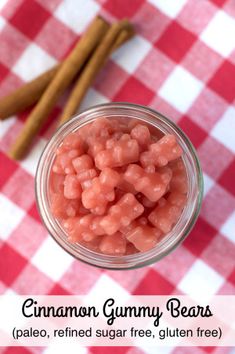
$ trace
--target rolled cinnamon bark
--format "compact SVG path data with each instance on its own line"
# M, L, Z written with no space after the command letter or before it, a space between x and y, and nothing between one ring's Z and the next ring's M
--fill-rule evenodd
M71 82L86 60L105 34L109 26L101 17L96 17L78 43L63 63L53 79L46 89L35 107L29 116L20 134L11 148L8 155L14 159L21 159L24 155L27 149L31 143L34 137L40 129L60 96Z
M31 81L24 84L17 89L5 96L0 99L0 121L8 118L23 111L37 102L50 82L54 77L59 68L60 68L61 64L58 64L37 77ZM131 37L135 33L130 30L123 30L118 37L113 49L113 50L121 45ZM75 113L78 107L76 107L74 111L71 115Z
M78 79L71 93L60 118L59 124L62 124L71 118L76 112L83 98L97 74L103 66L112 51L122 44L131 37L134 33L133 27L126 19L112 25L106 34L101 42L92 55Z
M45 89L56 74L60 66L59 64L42 74L31 81L24 84L20 87L8 95L0 99L0 120L3 120L24 110L39 100Z

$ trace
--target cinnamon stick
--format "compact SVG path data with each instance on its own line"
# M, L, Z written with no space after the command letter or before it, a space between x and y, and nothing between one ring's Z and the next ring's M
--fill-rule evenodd
M45 89L53 78L61 65L56 65L51 69L40 75L31 81L23 85L8 95L0 99L0 120L3 120L24 110L38 101Z
M53 79L46 89L35 107L29 116L20 134L11 148L8 155L14 159L21 159L24 155L27 149L33 140L33 139L42 126L60 96L68 86L93 50L98 44L107 30L108 25L101 17L97 17L93 22L75 47L63 63Z
M83 98L97 74L105 63L111 52L123 43L133 35L134 31L130 23L126 19L112 25L95 51L89 60L80 76L77 81L65 107L60 118L59 124L62 124L71 118L76 112Z
M120 32L116 40L111 48L111 49L110 53L114 51L119 47L126 42L131 38L133 37L135 32L134 33L134 29L130 24L130 28L123 30Z

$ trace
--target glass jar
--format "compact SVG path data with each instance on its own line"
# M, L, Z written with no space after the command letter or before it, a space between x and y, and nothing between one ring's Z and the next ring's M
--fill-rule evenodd
M85 111L79 114L58 129L46 146L39 161L36 176L36 193L37 205L42 219L47 229L52 236L63 249L79 260L94 266L109 269L132 269L148 265L161 259L177 247L185 238L189 233L193 226L197 218L200 209L203 191L203 182L202 173L199 161L194 148L189 140L179 127L170 120L159 113L149 108L138 105L126 103L109 103L96 106ZM158 129L164 134L168 133L175 135L178 143L184 151L182 158L187 172L188 186L187 203L177 223L169 233L153 248L148 251L124 256L110 256L94 252L77 243L73 244L67 240L67 236L61 225L53 216L50 210L49 199L49 178L52 165L55 158L55 152L57 148L62 142L66 135L101 117L105 117L109 119L135 119L141 122L147 123L151 130Z

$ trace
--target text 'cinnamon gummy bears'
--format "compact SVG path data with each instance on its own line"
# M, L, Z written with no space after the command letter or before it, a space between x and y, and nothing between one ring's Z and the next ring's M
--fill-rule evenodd
M170 134L159 137L159 131L156 130L156 135L151 134L147 125L131 120L127 123L121 119L113 119L99 118L68 135L57 149L50 176L50 187L49 191L51 212L64 229L70 242L78 243L95 252L113 256L122 256L150 250L168 233L170 232L179 219L187 201L187 177L185 167L181 158L182 150L178 144L175 136Z

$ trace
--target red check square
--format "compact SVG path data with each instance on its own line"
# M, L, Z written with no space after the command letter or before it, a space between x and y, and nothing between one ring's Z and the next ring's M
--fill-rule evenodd
M172 293L174 289L174 286L160 274L156 271L152 269L149 270L149 271L143 279L135 289L133 293L133 295L168 295Z
M36 36L44 24L50 16L49 12L34 0L25 0L21 6L17 10L13 16L9 19L10 23L18 29L28 37L32 39Z
M230 281L235 287L235 270L233 270L230 275L229 274L228 281Z
M217 348L211 346L209 347L198 347L204 351L202 352L211 353Z
M4 154L0 151L0 166L4 166L6 168L1 168L0 179L0 188L6 184L8 180L14 173L17 169L17 163L13 160L9 158Z
M114 16L118 18L125 18L125 17L129 18L133 16L138 10L144 2L144 0L141 0L129 1L127 6L124 1L122 6L122 2L119 1L121 0L107 0L103 7L104 7L104 9Z
M41 218L39 212L37 208L36 203L34 203L30 209L28 211L28 215L32 217L34 219L40 223L41 223Z
M4 65L0 63L0 84L8 74L9 73L9 69L4 66Z
M176 62L180 62L196 40L196 36L191 32L184 28L177 22L173 21L155 44L155 46L159 49L165 54L169 56L170 58Z
M208 246L215 236L217 232L217 231L213 226L209 224L201 217L199 217L195 226L190 233L189 238L188 236L184 242L184 246L193 254L198 258L203 251L203 250Z
M24 347L18 347L14 346L16 347L11 347L7 348L4 352L4 354L17 354L15 353L20 354L32 354L32 351L29 350Z
M227 0L210 0L211 2L219 7L222 7Z
M49 292L48 295L69 295L71 294L60 285L61 284L56 283Z
M235 99L235 80L231 79L235 77L235 65L230 62L227 60L225 60L208 83L208 86L230 103Z
M130 77L121 88L118 93L114 96L113 100L117 102L117 101L122 102L128 102L146 105L152 100L154 96L154 92L147 88L144 84L134 77Z
M27 260L23 257L16 251L6 243L0 248L0 278L3 282L9 286L10 286L21 272L26 265L27 264Z
M110 354L110 347L90 347L90 352L93 354ZM123 354L128 353L129 347L117 347L119 346L115 347L115 350L112 350L113 353L118 354Z
M231 164L228 166L220 177L218 181L223 187L229 191L234 195L235 195L235 186L234 182L235 164L235 160L233 160Z
M203 129L196 124L189 118L186 116L184 116L178 123L179 125L186 134L190 139L196 148L201 145L208 135Z

